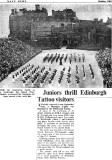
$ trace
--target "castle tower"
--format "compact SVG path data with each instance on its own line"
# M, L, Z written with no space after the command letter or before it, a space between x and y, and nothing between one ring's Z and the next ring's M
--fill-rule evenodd
M35 5L35 10L38 11L40 10L40 5Z

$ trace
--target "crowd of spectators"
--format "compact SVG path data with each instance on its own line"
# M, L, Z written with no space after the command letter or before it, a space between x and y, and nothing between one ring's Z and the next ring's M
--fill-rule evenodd
M5 78L12 72L19 68L19 67L23 65L33 57L37 55L37 54L41 52L41 50L38 50L29 46L22 42L16 39L12 39L6 38L4 39L0 39L0 81L1 81Z
M112 50L108 48L103 49L105 50L100 50L96 55L96 57L97 61L102 73L103 79L104 79L103 82L105 88L112 88L112 62L111 55L112 57L111 53L112 55Z

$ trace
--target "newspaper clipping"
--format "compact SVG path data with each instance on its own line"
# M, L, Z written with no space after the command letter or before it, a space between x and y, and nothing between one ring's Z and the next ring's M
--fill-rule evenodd
M112 160L112 112L112 50L111 46L112 16L112 1L94 1L92 2L74 1L69 2L57 1L52 2L50 1L35 2L23 0L7 0L0 3L0 126L1 130L0 139L0 146L1 150L0 159L5 160L9 159L14 160L54 160L58 159L71 160Z

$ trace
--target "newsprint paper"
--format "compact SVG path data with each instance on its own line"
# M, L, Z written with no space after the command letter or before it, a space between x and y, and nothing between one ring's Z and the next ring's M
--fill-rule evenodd
M112 17L112 0L81 1L50 1L8 0L0 1L0 160L112 160L112 73L112 52L111 45Z

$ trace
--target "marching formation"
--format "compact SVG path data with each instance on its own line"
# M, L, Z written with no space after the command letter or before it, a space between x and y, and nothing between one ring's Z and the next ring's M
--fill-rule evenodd
M78 54L60 54L54 53L56 54L46 54L42 59L42 63L40 63L40 65L31 64L30 62L26 65L21 68L12 74L12 81L15 85L17 83L22 83L22 87L42 88L52 87L79 87L85 83L87 77L86 74L88 75L89 74L91 78L91 83L94 82L95 78L95 75L94 70L92 64L88 63L88 64L89 65L85 64L86 60L86 58L85 54L80 55Z
M62 64L68 61L71 65L72 62L85 62L85 56L83 53L81 57L79 54L77 56L74 52L74 54L70 54L70 57L67 53L66 55L62 54L63 55L59 54L56 53L55 55L51 54L52 55L48 54L43 58L43 63L47 62L52 64L54 62L59 63L59 65L64 65Z

